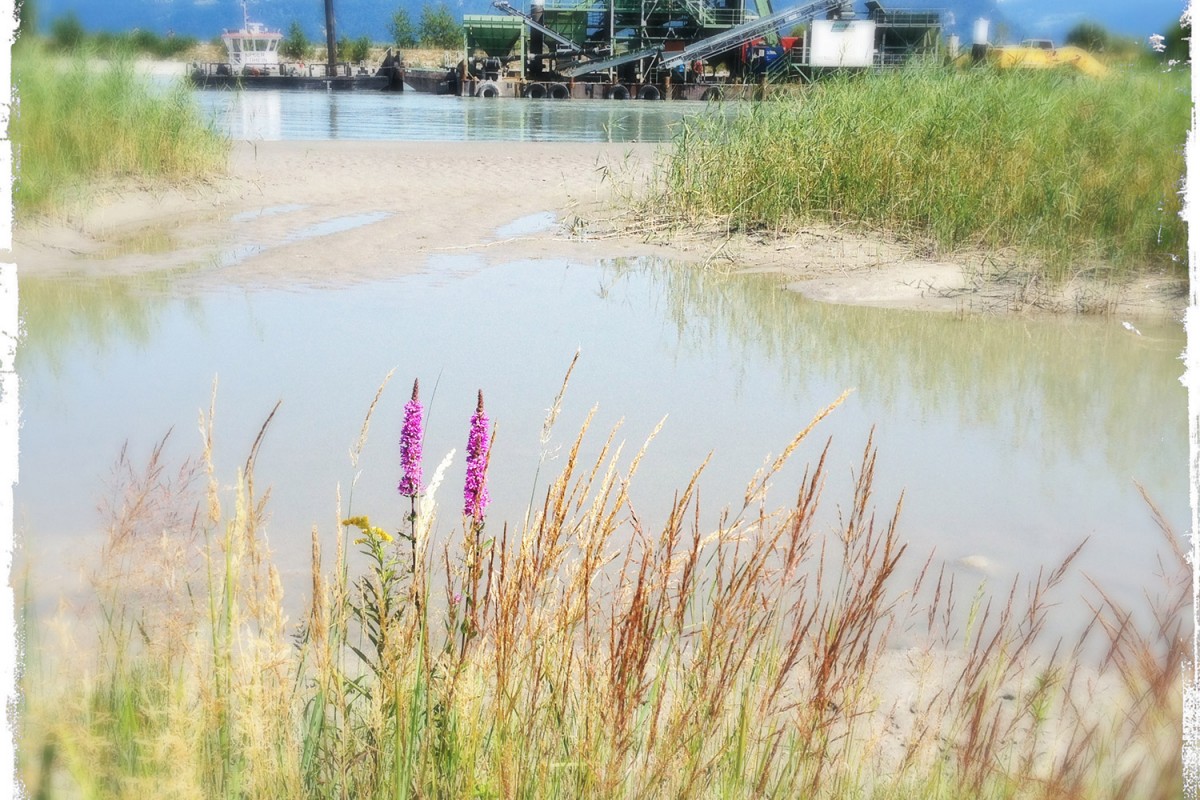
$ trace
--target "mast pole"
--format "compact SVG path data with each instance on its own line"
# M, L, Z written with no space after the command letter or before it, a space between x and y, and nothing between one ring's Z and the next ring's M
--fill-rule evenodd
M326 27L327 51L327 75L331 77L336 74L336 43L335 22L333 6L333 0L324 0Z

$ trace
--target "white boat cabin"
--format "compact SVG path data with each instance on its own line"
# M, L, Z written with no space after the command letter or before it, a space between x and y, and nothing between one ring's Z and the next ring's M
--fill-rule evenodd
M229 65L235 74L247 70L259 70L265 73L279 73L279 47L283 38L280 32L269 30L261 23L247 22L242 30L224 32L221 37L226 47Z

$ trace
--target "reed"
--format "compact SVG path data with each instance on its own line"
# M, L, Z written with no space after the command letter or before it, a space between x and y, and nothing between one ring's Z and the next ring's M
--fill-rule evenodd
M730 119L701 115L683 125L666 160L663 193L649 200L649 212L691 221L717 215L735 228L776 230L821 220L887 230L944 248L1014 249L1041 262L1047 274L1058 279L1079 270L1164 268L1184 273L1187 233L1180 217L1184 145L1190 118L1190 86L1187 70L1125 69L1102 81L1036 71L952 71L916 66L902 71L825 79L774 101L752 104Z
M179 182L204 178L223 168L229 144L201 116L183 84L158 92L136 73L129 58L121 58L101 68L82 51L70 57L52 55L36 42L19 43L13 50L13 74L18 102L12 119L11 136L15 146L16 172L14 200L18 220L25 215L52 212L77 199L96 183L121 177Z
M878 518L872 491L878 454L868 436L851 497L833 526L818 522L829 443L782 504L768 490L780 470L840 400L827 407L748 483L744 495L706 524L698 500L701 465L651 526L629 495L645 448L627 458L613 430L586 461L587 422L568 445L563 466L518 529L487 518L480 503L448 537L434 525L434 502L448 462L443 462L413 505L416 518L395 519L396 536L348 507L329 561L314 530L310 596L299 628L288 632L265 534L266 496L255 493L254 462L269 430L265 424L231 490L216 483L211 410L202 423L205 447L200 460L169 473L157 448L142 472L123 457L111 504L113 521L95 584L103 621L96 653L41 668L26 695L21 768L26 785L46 797L61 789L88 797L696 797L1166 798L1180 795L1181 671L1188 644L1182 621L1190 598L1190 568L1175 545L1152 624L1144 629L1097 588L1095 627L1107 647L1091 667L1081 647L1069 652L1043 646L1045 625L1072 559L994 599L979 590L964 614L953 577L929 563L914 583L898 583L896 565L908 555L898 533L899 510ZM897 630L920 630L924 646L893 652L888 642ZM909 697L888 690L900 677L898 658L919 678Z

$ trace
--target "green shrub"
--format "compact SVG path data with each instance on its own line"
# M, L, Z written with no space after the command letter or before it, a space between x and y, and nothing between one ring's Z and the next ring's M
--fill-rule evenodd
M1067 34L1065 40L1066 44L1080 47L1093 52L1102 52L1108 49L1111 36L1105 28L1097 23L1084 21L1074 26Z
M370 38L364 35L354 39L351 43L351 56L350 60L354 62L362 62L367 60L370 54L371 44Z
M288 32L280 46L280 53L284 58L298 61L307 58L310 47L310 43L302 27L298 21L292 20Z
M371 44L369 39L366 35L353 40L344 36L337 41L337 49L340 59L346 61L354 63L365 61L369 56Z
M74 12L69 12L65 15L57 18L51 23L51 40L58 49L71 50L78 48L83 42L86 36L83 26Z
M17 36L25 38L37 36L37 5L35 0L18 0L16 7L18 15L18 29Z
M419 37L422 47L452 49L462 46L463 37L461 29L445 2L439 2L436 6L426 2L422 8L419 30Z
M409 49L417 46L417 34L407 10L399 7L394 13L389 24L389 31L392 35L393 41L398 48Z
M1161 54L1164 59L1172 59L1178 61L1187 61L1190 56L1190 39L1191 35L1190 20L1181 19L1172 22L1165 30L1164 49Z

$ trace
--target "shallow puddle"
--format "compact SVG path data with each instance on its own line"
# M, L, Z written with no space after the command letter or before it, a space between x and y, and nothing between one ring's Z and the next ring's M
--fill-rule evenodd
M217 377L216 463L229 482L275 402L282 401L258 459L258 483L272 488L270 538L294 596L303 594L311 526L331 533L340 481L344 507L392 527L406 513L397 494L396 439L412 379L420 377L429 412L425 453L429 472L453 448L457 456L439 495L445 536L456 528L467 420L480 387L499 429L492 464L492 522L517 524L552 477L591 406L598 406L589 455L619 421L628 459L661 419L667 419L634 480L633 504L651 530L696 467L713 455L700 484L705 519L740 501L746 481L826 404L853 388L844 405L819 426L775 484L774 502L790 503L804 468L832 437L822 523L832 525L850 497L855 471L873 429L878 452L874 500L882 523L904 494L899 534L912 545L909 562L914 572L931 549L961 572L968 596L981 579L1003 593L1016 571L1031 577L1089 537L1079 567L1120 599L1136 601L1151 583L1160 536L1136 484L1141 483L1182 537L1188 517L1186 392L1181 382L1182 326L1138 321L1139 336L1112 319L976 318L814 304L759 276L738 277L642 260L596 264L530 261L486 268L470 256L438 256L423 274L341 288L214 291L179 297L168 278L22 280L21 300L27 335L17 358L22 381L21 479L16 495L18 531L43 566L78 558L80 540L94 541L102 523L95 509L123 442L138 461L171 428L171 457L199 452L197 421ZM549 446L540 444L542 423L576 347L582 354ZM377 408L357 467L348 458L377 387L392 368L396 375ZM1063 595L1078 619L1080 578Z
M212 257L211 264L217 268L226 268L237 265L272 248L345 232L369 225L393 216L391 212L375 211L342 216L311 224L290 233L273 243L241 243L226 247ZM233 218L235 222L246 221L255 217L269 214L253 212L251 216L240 215L243 219ZM305 208L296 204L295 206L277 206L271 208L289 211ZM264 213L272 209L263 209ZM285 213L277 210L273 213Z
M497 238L507 238L525 236L553 230L558 223L557 215L552 212L540 212L524 216L496 229L495 234Z
M322 221L305 227L288 235L283 242L287 244L344 232L368 225L382 220L392 216L391 212L376 211L353 214Z
M230 216L230 221L236 223L247 222L252 220L284 214L305 209L309 206L303 204L281 204L270 206L251 210Z

